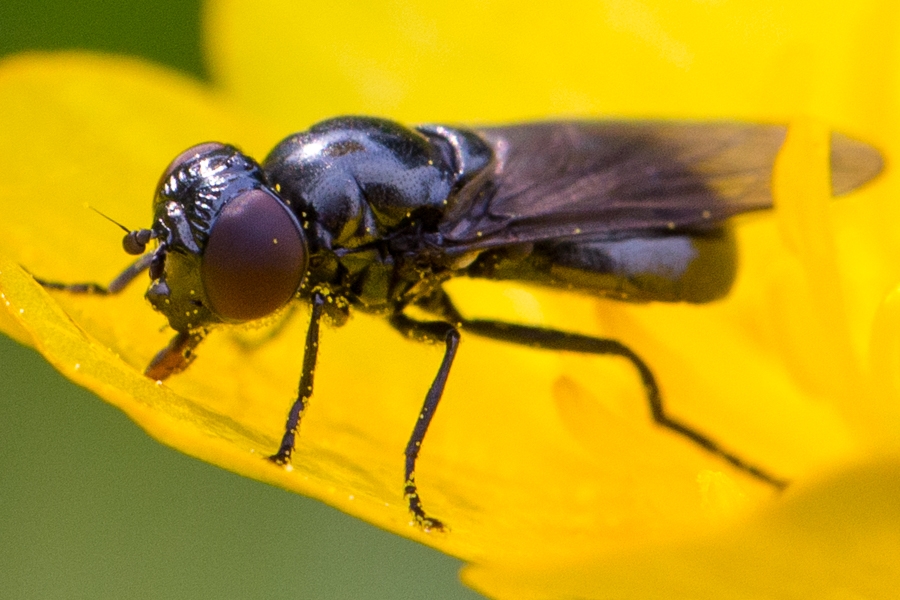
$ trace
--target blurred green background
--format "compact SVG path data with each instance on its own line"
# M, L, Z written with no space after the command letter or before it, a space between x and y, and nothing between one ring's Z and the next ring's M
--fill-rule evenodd
M35 353L0 335L0 599L278 599L481 599L458 582L459 561L372 527L317 502L221 470L178 453L153 441L120 412L62 378ZM199 2L178 0L111 1L1 0L0 5L0 56L31 49L49 50L78 48L143 56L202 78L205 74L199 42Z

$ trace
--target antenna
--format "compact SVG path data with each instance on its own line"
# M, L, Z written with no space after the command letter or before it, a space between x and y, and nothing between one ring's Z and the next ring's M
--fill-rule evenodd
M85 206L117 226L121 229L126 232L122 242L124 250L129 254L134 255L139 255L145 252L147 243L157 235L149 229L130 230L125 226L92 206L85 204Z
M102 217L114 224L127 233L131 233L132 230L129 229L122 224L92 206L85 204L85 207L93 211Z

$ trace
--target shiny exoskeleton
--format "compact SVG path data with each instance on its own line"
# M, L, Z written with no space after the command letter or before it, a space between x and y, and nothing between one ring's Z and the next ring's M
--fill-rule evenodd
M144 255L106 288L95 284L43 284L76 292L116 293L147 268L152 282L146 296L178 334L149 364L146 375L159 381L188 367L197 346L212 328L267 317L297 299L313 306L298 394L290 409L281 446L270 459L279 464L289 463L301 417L312 394L320 320L343 324L353 309L380 314L407 337L446 344L444 357L406 447L405 494L416 523L424 529L441 529L444 524L424 512L415 479L416 458L450 371L462 331L540 348L618 356L627 359L639 372L654 421L686 437L750 475L781 489L786 482L747 462L702 433L667 415L652 371L634 352L618 341L542 328L463 317L441 286L449 278L461 276L520 281L630 301L709 302L727 294L736 272L736 249L725 220L735 214L772 207L770 181L773 164L786 134L783 126L728 123L628 122L545 122L494 128L466 129L433 125L410 128L380 118L348 117L328 120L280 142L261 165L229 144L207 143L192 147L176 158L163 174L155 196L153 227L129 232L123 241L127 252ZM882 168L879 154L865 144L834 135L832 149L834 193L847 192L873 177ZM417 320L405 312L412 305L434 316L434 321ZM143 254L150 239L158 242L155 251Z

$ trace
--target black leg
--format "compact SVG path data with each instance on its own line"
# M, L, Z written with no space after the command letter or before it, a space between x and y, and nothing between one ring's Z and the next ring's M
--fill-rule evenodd
M484 320L462 320L462 329L477 335L543 349L616 356L627 359L638 371L644 387L652 418L657 424L683 436L742 471L781 490L788 486L788 481L777 477L737 456L706 435L670 416L665 411L661 395L653 373L644 361L627 346L615 340L599 338L549 329Z
M79 283L71 284L48 281L35 277L36 281L45 288L64 291L77 294L114 295L120 292L139 275L149 267L154 256L152 252L143 255L128 267L106 286L95 283Z
M443 322L422 322L414 320L401 313L395 313L390 319L391 325L408 337L421 341L443 342L447 345L442 362L427 394L405 451L405 485L404 489L409 509L418 525L425 531L445 529L445 525L439 520L427 515L423 508L415 479L416 461L424 438L442 395L458 346L460 338L459 332L453 325Z
M422 308L454 323L464 331L485 337L543 349L616 356L627 359L636 369L641 377L653 421L659 425L683 436L747 474L780 490L786 488L789 482L758 467L722 447L718 442L688 425L668 415L665 409L658 385L651 370L643 360L627 346L616 340L600 338L539 327L505 323L490 320L466 319L462 316L445 293L439 291L417 304Z
M311 299L312 313L309 327L307 333L302 370L298 391L298 395L289 412L282 441L276 454L269 457L271 461L281 465L289 464L294 448L295 440L303 413L313 392L313 383L318 349L319 327L325 303L325 297L316 292Z

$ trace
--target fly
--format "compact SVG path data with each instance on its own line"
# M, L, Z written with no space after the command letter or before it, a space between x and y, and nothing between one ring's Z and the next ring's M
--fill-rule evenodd
M654 422L685 437L746 474L781 489L787 482L725 448L712 438L667 414L654 373L636 353L619 341L546 328L464 317L442 287L446 280L462 276L538 284L631 302L709 302L727 295L736 273L736 248L726 220L737 214L770 208L772 167L787 132L783 126L733 123L570 121L468 129L437 125L409 128L391 121L364 117L343 117L325 121L280 142L261 165L232 146L215 142L196 145L176 157L162 175L155 194L153 226L126 233L123 249L139 258L108 285L41 282L45 287L79 293L116 294L147 269L151 282L145 297L166 317L176 336L151 361L144 374L161 381L189 367L198 346L212 328L261 319L294 301L309 303L312 309L297 397L288 412L281 445L269 459L280 466L290 463L301 418L313 393L320 321L343 325L352 309L381 315L405 337L445 345L443 357L405 449L404 494L415 523L425 530L441 530L445 524L425 512L415 479L417 455L440 400L463 332L533 347L624 358L638 371ZM832 188L835 195L848 192L879 174L881 154L866 144L835 134L832 138ZM434 317L424 321L406 314L409 307ZM157 248L145 252L152 239Z

